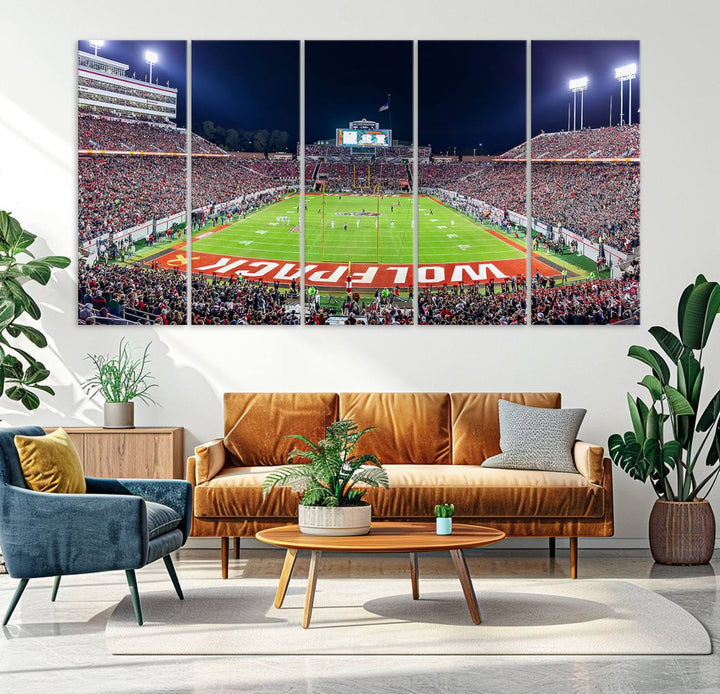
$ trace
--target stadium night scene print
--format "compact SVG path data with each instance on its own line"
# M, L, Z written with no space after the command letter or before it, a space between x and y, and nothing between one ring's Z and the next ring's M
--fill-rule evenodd
M78 320L81 325L163 325L609 325L638 324L640 317L639 265L640 45L638 41L524 41L501 41L78 41L78 227L79 261ZM415 68L418 76L417 104L418 142L413 141ZM300 150L300 104L304 104L304 149ZM191 142L191 186L187 181L188 138ZM528 129L527 79L532 86ZM304 91L301 95L300 64L304 57Z
M306 186L305 241L306 280L305 321L306 325L413 325L414 249L412 176L413 172L412 120L413 46L411 41L307 41L305 56L305 182Z

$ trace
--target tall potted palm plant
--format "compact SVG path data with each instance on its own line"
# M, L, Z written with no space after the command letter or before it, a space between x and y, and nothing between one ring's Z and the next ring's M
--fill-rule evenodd
M626 394L633 429L623 435L613 434L609 439L609 450L613 461L633 478L651 483L658 497L650 517L649 530L650 548L656 561L667 564L706 564L712 557L715 538L715 521L713 511L706 497L716 481L720 470L720 390L701 408L702 387L706 377L703 356L720 304L720 285L700 275L683 292L678 305L678 336L661 326L652 327L649 331L665 355L641 346L632 346L627 355L649 366L651 372L638 383L648 391L649 401Z

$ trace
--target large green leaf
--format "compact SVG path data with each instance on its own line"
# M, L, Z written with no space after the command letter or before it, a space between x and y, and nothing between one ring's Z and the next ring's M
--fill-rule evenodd
M7 298L2 298L0 301L0 331L4 330L15 318L15 309L14 302Z
M47 347L47 340L44 334L36 328L30 326L22 325L16 323L8 327L8 331L13 337L17 337L21 334L25 335L32 343L41 348Z
M670 386L665 386L664 391L667 397L669 405L674 415L679 416L685 416L695 414L694 410L686 398L676 389Z
M628 405L630 412L631 419L636 439L641 445L645 438L645 419L642 415L638 404L639 398L637 402L628 391L627 396Z
M665 385L669 382L670 374L668 366L660 354L652 350L650 350L642 346L635 345L630 347L627 355L644 363L652 369L655 376Z
M59 269L63 269L69 266L71 261L69 258L62 256L47 256L37 260Z
M659 421L659 416L654 407L649 409L646 419L645 428L645 435L647 439L656 439L660 436Z
M720 458L720 422L718 422L715 434L711 442L706 460L706 464L709 466L716 464Z
M720 415L720 389L710 401L697 423L696 431L703 432L709 430L715 421Z
M660 346L674 364L675 364L685 349L680 339L665 328L660 326L654 326L649 329L650 334L654 337Z
M34 280L43 285L45 285L49 282L51 275L51 269L49 265L37 260L33 260L21 266L21 270L22 274Z
M638 384L646 387L650 393L654 401L662 400L663 394L663 387L659 380L654 376L647 374Z
M716 316L720 308L720 285L715 282L704 281L696 283L688 297L681 317L680 336L684 345L692 349L701 349L705 347Z

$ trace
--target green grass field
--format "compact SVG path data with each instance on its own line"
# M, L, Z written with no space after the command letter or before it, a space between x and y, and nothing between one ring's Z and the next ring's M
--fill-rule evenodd
M412 197L388 196L380 200L380 234L375 230L375 216L356 216L351 213L377 212L377 199L373 196L343 195L326 195L324 249L322 227L322 196L307 195L305 261L372 263L377 262L379 237L379 263L384 264L401 263L412 264L413 257ZM195 251L223 255L298 262L300 254L300 234L290 230L299 225L299 195L294 195L233 222L224 229L208 234L212 229L208 227L194 233L193 247ZM489 228L477 223L465 215L424 196L419 197L419 263L424 264L502 261L525 258L525 251L490 233ZM567 268L578 278L585 278L594 268L594 263L587 258L570 255L557 256L540 251L537 255ZM158 243L154 248L146 248L141 243L134 260L140 260L178 242ZM285 224L277 219L284 216L289 218L291 223ZM524 237L517 242L524 245Z
M371 196L325 195L325 230L323 250L322 216L322 196L308 194L306 217L306 262L376 262L378 255L378 237L374 216L354 216L350 213L377 212L377 199ZM419 202L419 258L421 263L431 263L502 260L525 257L523 251L493 236L484 227L460 213L421 195ZM293 196L262 209L205 238L196 238L204 232L198 233L193 244L194 251L217 254L293 261L299 258L299 235L289 231L299 222L299 196ZM379 263L413 263L412 197L384 197L380 202ZM279 223L277 217L290 217L290 225Z

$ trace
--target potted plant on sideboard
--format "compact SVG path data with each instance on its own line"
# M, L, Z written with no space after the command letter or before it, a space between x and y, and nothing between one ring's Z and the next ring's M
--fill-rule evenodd
M351 420L340 420L326 427L325 438L315 443L302 436L292 435L309 446L309 450L293 449L288 456L289 460L303 458L310 461L304 464L290 465L269 475L264 482L263 496L267 496L274 487L286 486L302 494L298 512L298 521L301 532L308 534L345 536L368 534L371 523L371 506L362 500L367 487L378 487L389 488L388 475L375 455L369 454L354 456L353 452L360 438L373 428L359 429L358 424Z
M715 519L707 497L720 472L720 391L716 392L703 409L700 404L703 383L706 377L702 359L715 318L720 308L720 285L700 275L682 294L678 307L678 336L663 327L652 327L649 331L668 359L655 350L633 345L627 355L646 364L652 371L639 382L649 392L650 402L627 395L633 430L622 435L614 433L609 439L609 450L613 461L633 478L651 482L658 497L650 516L649 529L650 547L655 561L666 564L701 564L709 562L713 553L715 537ZM667 359L671 362L677 376L673 379Z
M147 394L151 388L157 387L148 367L150 342L146 345L141 357L134 357L129 343L123 338L120 342L117 355L113 356L90 354L86 357L93 363L95 374L82 385L91 397L100 394L105 398L104 409L104 428L117 429L134 428L134 400L139 400L146 404L159 404Z

